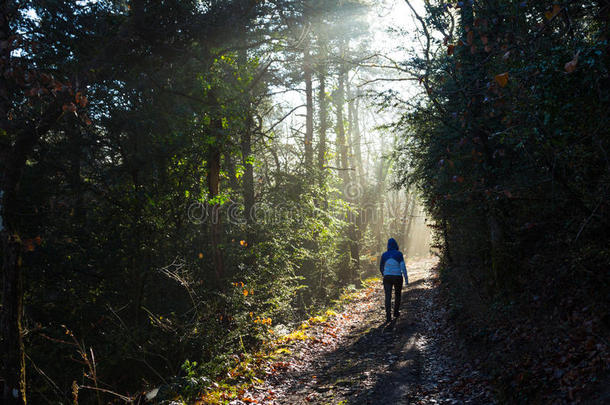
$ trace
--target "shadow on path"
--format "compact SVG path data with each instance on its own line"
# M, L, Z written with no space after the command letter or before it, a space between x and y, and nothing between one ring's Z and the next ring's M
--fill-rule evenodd
M346 326L350 329L339 343L337 348L312 359L311 363L305 370L285 374L288 385L285 390L285 397L278 403L293 404L307 403L332 404L381 404L408 403L409 392L412 386L422 383L422 337L425 333L422 317L423 304L432 290L423 278L403 288L400 318L388 324L384 323L385 315L383 304L383 290L380 285L369 298L363 310L353 309L355 321Z

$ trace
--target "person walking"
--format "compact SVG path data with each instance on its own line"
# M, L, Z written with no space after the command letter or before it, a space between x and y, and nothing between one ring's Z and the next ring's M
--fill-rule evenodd
M401 300L401 295L403 283L403 276L406 284L408 284L408 276L403 255L400 251L396 239L390 238L387 244L387 251L381 256L380 265L380 271L383 277L383 281L385 296L386 322L391 322L391 305L392 289L395 290L394 317L398 319Z

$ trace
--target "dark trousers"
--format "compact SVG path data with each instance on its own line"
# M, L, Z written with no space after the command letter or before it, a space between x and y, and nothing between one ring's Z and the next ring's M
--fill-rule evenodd
M391 305L392 287L395 291L395 296L394 315L398 317L401 300L401 294L403 282L403 278L400 274L399 276L388 275L383 277L383 282L385 294L385 303L386 317L389 321L391 318Z

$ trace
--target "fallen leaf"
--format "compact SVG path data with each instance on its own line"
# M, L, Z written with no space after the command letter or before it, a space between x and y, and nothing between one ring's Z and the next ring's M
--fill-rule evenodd
M494 79L496 82L500 87L505 87L507 84L509 79L509 75L506 71L506 73L499 74L494 77Z
M556 4L554 4L552 10L545 12L545 18L546 16L547 20L551 20L552 19L560 13L561 9L562 9L560 5Z

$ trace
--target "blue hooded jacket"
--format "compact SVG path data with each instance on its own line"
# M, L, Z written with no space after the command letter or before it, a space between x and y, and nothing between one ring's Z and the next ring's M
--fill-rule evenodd
M400 276L402 274L407 284L408 284L408 277L405 262L402 254L395 239L389 238L387 246L387 251L382 256L380 262L380 271L383 276L390 275Z

